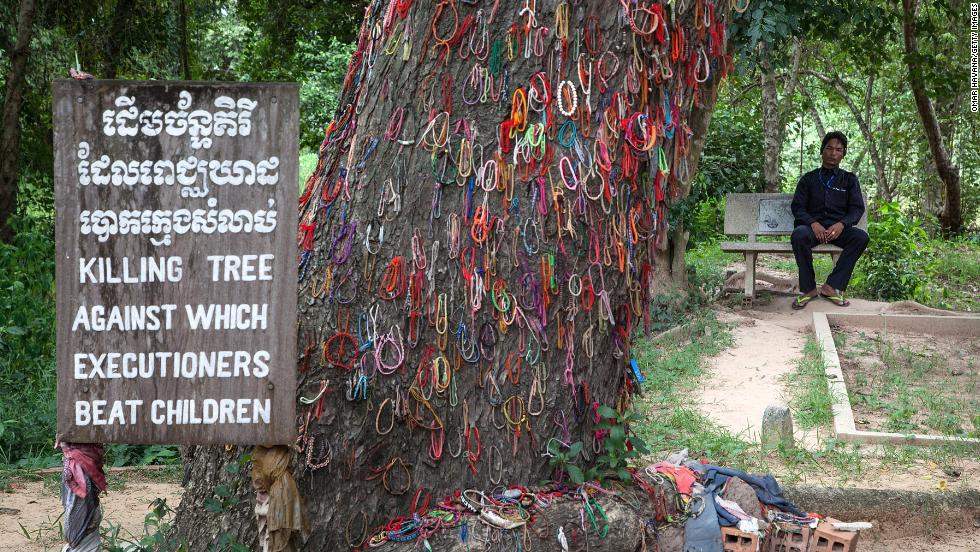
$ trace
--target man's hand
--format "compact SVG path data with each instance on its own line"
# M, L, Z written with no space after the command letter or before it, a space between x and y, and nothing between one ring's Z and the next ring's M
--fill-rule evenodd
M826 239L826 243L828 243L840 236L844 229L843 223L839 222L836 223L826 230L825 237Z
M826 243L826 235L828 231L818 222L813 222L810 226L815 235L816 238L819 243Z

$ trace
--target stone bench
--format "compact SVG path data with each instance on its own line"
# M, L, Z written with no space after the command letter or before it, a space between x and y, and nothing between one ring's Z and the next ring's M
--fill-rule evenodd
M724 228L725 236L747 236L747 242L724 242L719 246L723 252L743 253L745 260L744 290L746 299L754 298L755 288L756 260L758 255L763 253L793 255L792 246L789 241L756 241L757 236L790 236L794 230L793 217L790 206L794 194L772 193L726 194ZM820 244L814 248L812 252L830 254L835 265L842 251L839 247L829 244ZM857 226L867 230L867 210Z

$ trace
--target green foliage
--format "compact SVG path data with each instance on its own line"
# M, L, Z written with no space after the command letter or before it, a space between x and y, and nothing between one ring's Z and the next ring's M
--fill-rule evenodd
M628 470L629 466L649 451L644 441L636 433L631 431L631 425L642 421L641 417L634 411L629 411L622 413L602 404L598 409L600 420L596 427L604 433L602 441L602 452L596 459L596 464L585 473L587 480L598 480L602 482L608 479L618 479L623 482L632 482L632 477Z
M136 465L165 465L178 463L180 459L176 446L160 445L131 445L130 444L106 444L105 449L106 455L105 464L114 467Z
M754 0L748 5L748 9L741 13L733 11L732 16L731 36L730 38L741 58L753 59L758 54L758 44L763 44L768 51L780 49L791 36L799 33L800 20L803 16L805 4L797 1L781 2L774 0Z
M976 312L980 310L980 296L977 291L980 286L980 244L965 239L955 240L933 239L923 245L923 253L929 260L923 271L926 278L925 290L917 300L933 307Z
M724 218L725 202L724 198L708 197L696 204L692 217L690 229L690 241L694 244L719 239L724 235Z
M632 476L629 471L630 466L644 454L649 452L644 441L635 433L630 430L631 425L643 422L638 414L631 411L620 413L608 406L603 405L598 408L600 420L596 427L601 437L602 452L596 458L592 466L585 470L573 462L583 451L583 442L576 442L566 447L553 438L547 445L550 465L554 466L560 473L566 474L574 484L579 485L587 481L597 481L603 483L611 479L617 479L623 482L632 482Z
M300 148L316 151L322 141L323 133L337 106L339 89L348 62L353 52L353 42L343 41L349 34L340 25L329 32L312 32L311 27L325 26L330 29L333 25L319 18L318 12L334 12L337 8L305 6L290 2L278 6L266 5L262 2L248 2L231 6L205 26L200 33L201 48L199 52L198 65L202 78L250 81L292 81L300 83ZM303 25L282 27L284 20L303 20Z
M732 82L723 84L721 96L713 114L701 159L692 186L690 195L683 200L671 204L668 217L672 225L681 222L690 233L690 245L695 246L702 242L715 240L723 234L724 206L724 195L728 193L748 193L761 191L764 183L762 176L762 133L757 93L748 95L753 99L753 103L743 103L737 96L739 81L733 77Z
M24 200L14 223L16 235L10 244L0 244L0 360L0 419L3 429L0 433L0 462L12 463L26 456L50 455L55 419L55 304L53 216L49 208L43 213L34 212L31 203L30 190L45 188L43 184L33 182L22 187Z
M188 548L170 537L171 525L166 519L172 516L174 512L167 503L165 499L157 498L150 505L150 511L145 515L142 535L125 537L120 535L122 528L117 525L108 524L102 527L102 544L107 552L182 552Z
M920 271L925 260L921 253L921 243L926 240L926 235L920 224L912 220L902 213L900 206L895 202L880 204L875 218L869 222L868 229L870 240L869 246L862 260L863 266L863 274L856 276L854 284L867 296L888 301L913 298L923 289L924 279Z

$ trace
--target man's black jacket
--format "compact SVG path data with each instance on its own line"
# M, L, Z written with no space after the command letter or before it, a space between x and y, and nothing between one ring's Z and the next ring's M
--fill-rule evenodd
M804 174L799 181L790 207L795 218L794 226L808 226L817 221L826 228L838 222L844 223L845 228L859 224L865 210L865 204L856 174L838 168L833 170L821 167Z

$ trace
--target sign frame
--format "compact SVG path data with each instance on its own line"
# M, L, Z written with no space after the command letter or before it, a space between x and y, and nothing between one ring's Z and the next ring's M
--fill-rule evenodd
M180 81L57 80L52 84L55 151L58 439L68 442L155 444L293 444L296 433L296 255L299 88L296 83L231 83Z

